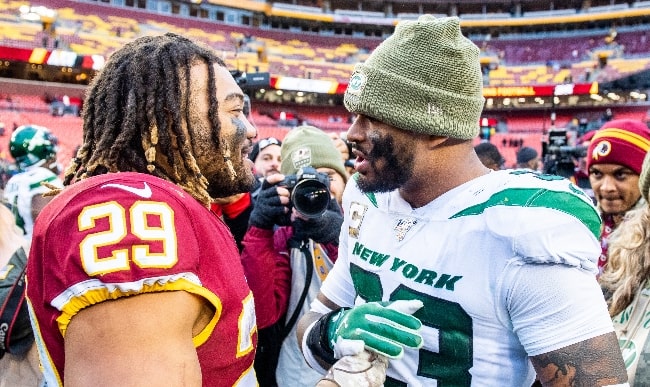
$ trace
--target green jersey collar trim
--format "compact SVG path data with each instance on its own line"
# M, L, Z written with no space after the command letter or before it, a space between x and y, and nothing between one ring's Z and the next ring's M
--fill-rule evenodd
M375 194L371 192L368 192L364 195L368 198L375 208L378 208L377 200ZM354 182L358 181L359 177L359 173L357 172L355 172L352 176L352 178L356 181Z

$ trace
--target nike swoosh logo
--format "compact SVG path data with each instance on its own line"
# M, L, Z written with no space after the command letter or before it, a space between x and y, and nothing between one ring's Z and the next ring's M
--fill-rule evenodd
M146 199L151 198L152 194L151 189L145 181L143 188L137 188L120 184L114 183L104 184L101 188L111 187L121 189Z

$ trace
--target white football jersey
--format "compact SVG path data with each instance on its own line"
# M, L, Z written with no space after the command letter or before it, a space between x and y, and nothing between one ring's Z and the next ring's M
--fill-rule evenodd
M353 178L347 183L343 203L345 218L341 233L339 257L321 290L329 299L343 307L367 302L419 298L425 306L414 314L423 324L424 347L419 350L406 349L403 359L390 361L386 386L530 386L536 376L528 357L545 353L612 331L612 323L595 276L599 247L600 218L590 199L577 187L564 178L527 171L506 170L491 173L457 187L423 207L414 209L396 192L362 194Z
M24 230L26 239L31 240L34 221L31 214L32 199L35 195L39 195L49 191L49 189L41 184L43 181L58 187L63 187L62 181L58 176L48 169L43 167L29 167L25 171L12 176L8 181L4 190L4 200L12 205L17 224Z

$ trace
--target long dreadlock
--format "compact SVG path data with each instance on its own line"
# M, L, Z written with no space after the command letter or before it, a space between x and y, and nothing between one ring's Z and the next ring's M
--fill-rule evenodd
M93 81L88 91L83 113L83 142L65 173L64 184L68 185L77 180L110 172L131 171L151 174L175 183L207 206L211 199L207 191L208 182L199 169L190 142L181 125L185 120L189 133L193 133L189 116L190 90L190 70L193 65L202 61L208 65L209 117L213 138L218 145L220 126L217 114L218 105L214 90L216 86L213 64L226 66L224 62L212 52L179 35L168 33L161 36L139 38L127 44L113 54L102 71ZM156 149L164 153L172 170L167 170L156 164Z

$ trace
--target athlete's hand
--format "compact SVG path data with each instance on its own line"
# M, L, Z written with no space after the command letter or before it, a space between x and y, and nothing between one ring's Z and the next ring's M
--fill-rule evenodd
M288 205L289 201L289 191L284 187L280 187L275 185L282 180L283 176L278 174L269 176L263 181L261 189L255 202L249 220L250 224L262 229L271 229L276 225L286 225L290 222Z
M348 309L343 309L331 316L327 328L327 336L335 357L353 354L364 348L358 346L362 341L364 347L388 358L399 358L403 356L404 346L417 349L422 347L423 339L419 332L422 325L420 320L410 315L423 306L422 302L418 300L402 300L393 302L373 302L364 304Z
M324 385L323 381L329 381L333 382L335 386L344 387L382 387L386 377L386 371L388 364L388 358L369 351L364 351L358 354L345 356L340 359L331 367L326 375L317 386Z

